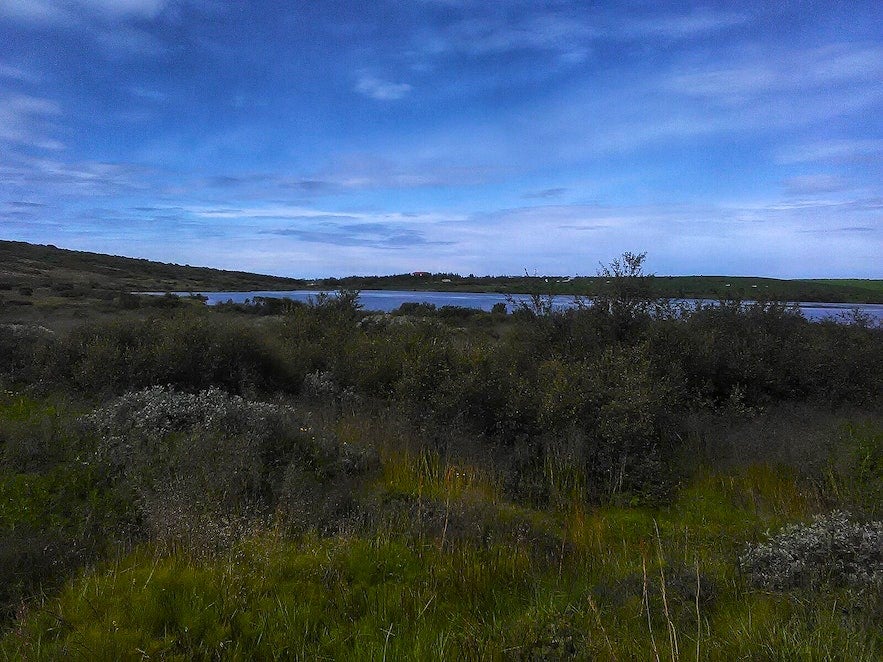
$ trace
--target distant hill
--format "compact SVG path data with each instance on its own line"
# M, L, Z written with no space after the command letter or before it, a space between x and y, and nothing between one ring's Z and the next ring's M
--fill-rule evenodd
M541 292L562 295L592 295L602 288L604 279L597 277L531 276L464 276L448 273L431 274L422 272L387 276L356 276L312 281L251 273L155 262L149 260L62 249L56 247L0 240L0 291L39 290L44 295L70 299L81 297L109 298L116 293L134 291L231 291L353 288L517 293ZM727 298L860 303L883 303L883 280L839 279L813 279L789 280L755 277L701 276L657 276L652 281L653 291L660 297L683 298Z
M757 277L709 276L656 276L649 282L653 293L662 298L691 298L828 302L859 303L883 303L883 280L791 280ZM565 296L578 295L591 296L604 290L605 278L599 277L531 276L493 276L479 277L440 273L436 274L408 274L388 276L351 277L318 281L321 287L331 289L342 287L357 289L397 289L404 290L521 293L541 293Z
M22 242L0 241L0 287L49 287L62 292L71 287L97 290L138 291L256 290L265 289L300 289L305 287L306 281L267 275L156 262L141 259L62 249L49 245L36 245Z

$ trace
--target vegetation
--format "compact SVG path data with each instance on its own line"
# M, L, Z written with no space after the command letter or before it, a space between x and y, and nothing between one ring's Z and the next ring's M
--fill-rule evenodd
M187 300L163 307L80 308L88 317L56 331L32 324L0 325L0 659L781 659L879 660L883 648L883 608L880 507L883 494L883 330L864 321L811 323L786 304L729 302L685 308L657 298L640 254L626 254L606 267L599 295L569 310L553 311L540 294L513 313L410 304L387 316L363 311L352 289L307 303L261 301L208 308Z
M101 314L109 318L140 308L175 308L200 303L194 298L136 296L133 292L169 292L299 290L307 289L352 291L374 289L428 291L492 292L507 294L537 293L589 297L602 296L609 287L614 270L604 266L595 276L576 277L554 276L464 276L448 273L417 273L386 276L358 276L305 280L162 263L0 240L0 322L26 322L66 328ZM883 303L883 280L789 280L749 277L706 276L658 276L642 280L642 285L653 298L702 298L714 300L808 301L859 303ZM262 307L266 313L276 304L266 299Z

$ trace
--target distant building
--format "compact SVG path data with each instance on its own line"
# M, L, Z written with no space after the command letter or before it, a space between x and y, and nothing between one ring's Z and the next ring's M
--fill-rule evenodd
M430 272L422 271L416 271L411 273L411 275L416 277L420 277L431 276Z

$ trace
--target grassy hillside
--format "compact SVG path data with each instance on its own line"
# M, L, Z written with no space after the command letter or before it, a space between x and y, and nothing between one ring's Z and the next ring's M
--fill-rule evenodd
M874 297L879 297L883 296L883 280L861 279L810 279L805 282L816 284L831 285L843 287L855 288L865 290L872 293Z
M142 306L171 307L182 306L184 302L158 298L152 301L140 301L128 293L136 291L263 290L287 290L304 288L305 281L265 275L162 263L147 260L60 249L53 246L36 245L20 242L0 241L0 322L37 323L54 327L64 327L97 317L118 315L122 311Z
M37 245L22 242L0 241L0 284L17 288L23 286L50 288L60 285L96 290L193 291L202 289L223 290L296 289L304 286L305 281L294 279L241 272L154 262L148 260L61 249L53 246Z
M357 289L384 289L519 293L552 293L563 296L578 295L594 296L603 291L606 279L600 277L522 276L462 276L455 274L360 276L321 279L314 281L156 262L147 260L68 250L20 242L0 241L0 309L6 308L0 319L10 319L9 308L14 308L18 317L37 318L24 308L35 305L44 312L93 308L96 302L118 302L131 291L212 291L286 290L312 288L332 290L342 287ZM657 276L648 283L655 296L676 298L745 299L863 303L883 303L883 280L787 280L753 277L703 276Z

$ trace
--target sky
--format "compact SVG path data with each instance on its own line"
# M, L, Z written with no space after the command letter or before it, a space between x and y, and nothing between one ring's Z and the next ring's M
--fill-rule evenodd
M624 251L647 252L646 270L659 274L695 274L883 278L883 2L740 1L736 2L401 0L299 2L219 0L0 0L0 238L179 263L302 277L384 274L423 271L484 275L523 274L589 275Z

